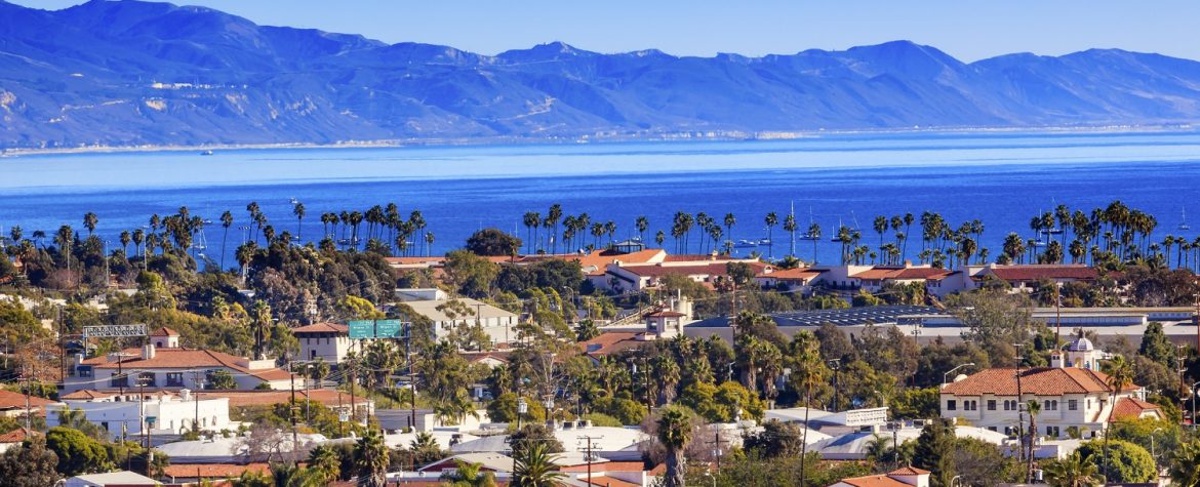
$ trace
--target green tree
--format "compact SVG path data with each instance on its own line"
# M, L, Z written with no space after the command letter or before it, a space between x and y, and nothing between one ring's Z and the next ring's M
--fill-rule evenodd
M557 470L557 454L553 452L549 445L544 442L534 442L515 456L514 487L557 487L565 475Z
M1133 483L1154 481L1156 477L1154 461L1148 451L1133 443L1119 440L1092 440L1081 445L1077 453L1097 467L1102 477L1113 483ZM1107 449L1107 461L1104 455ZM1107 441L1107 447L1103 443Z
M794 423L784 423L773 419L763 423L763 431L745 436L743 442L743 448L750 454L762 458L770 458L780 456L800 456L802 452L803 433L800 426Z
M495 228L485 228L474 233L466 240L465 250L480 256L512 256L517 254L522 243L520 239Z
M56 427L49 430L46 435L46 446L57 455L58 460L57 471L67 476L73 476L84 473L101 472L107 471L113 466L108 456L108 451L100 441L89 437L81 432L63 427Z
M360 480L358 484L368 487L384 487L386 483L386 473L389 462L388 448L379 432L373 428L367 430L362 437L356 441L354 452L356 474Z
M233 390L238 388L236 380L231 373L224 369L219 369L210 374L207 380L207 389L216 390Z
M1175 362L1176 348L1165 334L1161 323L1157 322L1150 322L1145 330L1141 344L1138 353L1158 363L1170 368L1175 366Z
M1173 484L1182 487L1195 487L1200 486L1200 439L1193 439L1179 445L1179 447L1171 454L1168 473Z
M494 473L482 471L482 464L467 462L460 460L456 460L457 466L455 470L443 473L442 478L450 483L448 487L495 487L497 484Z
M1004 455L996 445L976 438L963 437L955 439L954 460L955 469L960 478L961 485L982 486L1003 483L1016 483L1025 477L1022 467L1017 459Z
M685 486L684 471L684 452L695 436L695 416L691 410L680 406L668 406L662 410L655 423L657 430L655 435L666 451L666 472L664 478L664 487L681 487Z
M950 482L957 473L955 462L956 438L953 423L944 419L938 419L928 423L923 429L917 440L913 465L931 471L930 486L935 487L950 487Z
M1052 460L1045 464L1044 470L1046 483L1052 487L1093 487L1101 485L1103 481L1095 464L1085 459L1077 450L1066 458Z
M340 458L337 450L327 445L323 445L310 450L307 469L319 472L319 478L326 483L332 482L340 477Z
M35 437L25 441L19 445L12 446L0 456L0 478L5 486L18 487L43 487L53 485L60 477L57 468L59 460L55 452L46 447L46 439Z

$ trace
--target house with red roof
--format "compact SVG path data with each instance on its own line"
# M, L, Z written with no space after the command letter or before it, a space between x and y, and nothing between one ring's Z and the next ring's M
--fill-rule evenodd
M130 389L143 385L147 388L175 390L184 389L201 390L218 371L228 372L233 378L238 389L249 390L265 384L272 389L286 389L290 387L292 377L290 373L276 366L274 360L252 360L216 351L191 349L180 346L177 332L164 327L150 334L150 343L140 348L129 348L118 353L84 359L81 355L76 361L69 375L63 379L61 393L68 394L83 390L109 391Z
M811 294L812 285L821 277L825 270L805 267L799 267L787 269L781 269L769 266L755 276L755 280L759 287L777 289L787 292L799 292L805 295Z
M292 332L299 342L300 348L300 358L311 361L319 359L333 367L342 362L351 350L352 342L349 337L349 326L344 324L324 322L293 328Z
M657 287L662 279L668 276L681 276L713 287L719 278L728 277L728 263L744 263L750 266L755 275L759 274L768 266L757 259L734 259L727 256L713 255L694 259L689 256L670 256L662 262L651 264L627 265L621 262L607 265L605 277L599 288L618 292L635 292Z
M1105 354L1094 347L1086 338L1080 337L1067 346L1065 350L1053 352L1050 367L1021 368L990 368L943 386L940 392L942 418L962 419L975 426L1014 435L1023 423L1027 427L1029 422L1026 403L1036 400L1041 407L1036 417L1039 436L1059 439L1068 437L1068 428L1076 427L1082 436L1091 437L1104 430L1107 424L1120 419L1150 417L1166 419L1159 406L1144 401L1145 389L1132 383L1113 391L1111 377L1097 369Z
M21 393L3 390L0 390L0 415L7 417L21 417L25 416L27 411L32 415L44 415L44 409L55 402L34 396L28 396Z
M828 487L928 487L931 471L908 466L884 474L846 478Z

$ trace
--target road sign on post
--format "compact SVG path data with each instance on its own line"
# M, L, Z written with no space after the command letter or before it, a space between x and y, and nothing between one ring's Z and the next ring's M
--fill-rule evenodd
M146 324L129 324L127 325L117 325L85 326L83 332L84 338L115 338L141 336L147 336Z
M352 339L377 339L382 338L386 339L399 338L403 338L408 324L399 320L391 319L387 320L353 320L348 322L349 336Z
M374 324L372 320L353 320L348 322L349 336L352 339L367 339L374 338Z

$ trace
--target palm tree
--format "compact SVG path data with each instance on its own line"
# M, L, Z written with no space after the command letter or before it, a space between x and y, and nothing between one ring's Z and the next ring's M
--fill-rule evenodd
M736 225L736 216L732 213L728 213L723 217L723 222L726 228L726 234L727 238L732 239L733 237L732 230L732 226Z
M643 215L637 217L635 221L635 226L638 232L640 241L641 239L644 243L645 235L646 231L648 230L649 224L648 218Z
M793 369L791 379L795 387L805 391L805 427L802 439L801 452L800 480L802 486L805 480L804 459L807 452L807 434L808 416L812 401L812 389L823 382L823 371L824 365L821 361L819 346L819 342L814 335L806 331L801 331L795 335L792 341L789 345L790 359Z
M1065 459L1051 461L1045 466L1044 471L1047 484L1053 487L1090 487L1097 486L1102 483L1099 477L1097 466L1092 462L1084 458L1076 451ZM1197 477L1197 470L1193 470L1187 473L1200 481L1200 477ZM1195 482L1184 486L1194 486Z
M296 235L298 241L301 235L301 227L302 221L306 214L306 209L303 203L298 201L294 203L293 211L293 215L297 217L297 233Z
M789 213L785 218L783 225L783 229L789 233L790 237L790 249L789 256L795 256L795 232L798 228L794 213Z
M657 438L666 450L666 471L663 484L664 487L685 487L684 473L685 450L694 438L694 419L689 411L680 407L672 406L663 409L661 414L656 423L657 429Z
M773 228L778 222L778 218L776 212L768 212L764 218L764 222L768 229L768 242L769 240L768 249L771 257L773 257Z
M527 234L526 238L529 243L527 252L531 254L534 252L536 238L532 237L533 233L532 230L540 225L541 221L540 213L529 211L523 215L523 223L527 229Z
M482 472L482 463L474 463L455 459L457 469L443 473L442 478L449 481L449 487L495 487L497 484L495 476L492 472Z
M385 487L387 468L389 464L389 455L388 448L379 432L374 429L368 429L364 435L356 442L354 449L354 464L359 481L358 485L368 487Z
M308 459L308 470L314 470L319 473L319 476L324 483L319 485L325 485L330 482L337 480L340 475L340 471L341 461L338 453L332 446L322 445L311 450Z
M545 442L536 442L523 449L515 460L514 477L514 486L523 487L556 487L561 485L561 480L565 478L564 474L558 471L556 463L558 456L551 452L551 446Z
M1107 385L1110 389L1109 399L1110 407L1109 417L1104 422L1106 429L1104 433L1104 463L1105 467L1104 471L1105 483L1108 479L1108 445L1109 435L1106 426L1111 423L1112 415L1115 411L1117 400L1117 394L1127 386L1133 383L1134 371L1130 362L1120 355L1116 355L1111 359L1102 363L1102 371L1108 375Z
M95 229L98 223L98 219L97 215L93 212L87 212L84 216L83 223L88 232L88 235L91 236Z

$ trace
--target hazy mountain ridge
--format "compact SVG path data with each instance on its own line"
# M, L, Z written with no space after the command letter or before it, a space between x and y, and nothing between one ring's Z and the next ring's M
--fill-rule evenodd
M1091 50L1058 57L1013 54L966 64L936 49L903 41L830 52L818 50L753 58L728 53L709 58L671 56L655 50L600 55L557 42L487 57L444 46L410 43L389 45L354 35L256 25L245 19L206 8L139 2L96 1L52 13L0 2L0 148L39 147L300 143L407 139L633 137L716 131L750 134L758 132L927 127L1018 127L1173 124L1200 121L1200 62L1117 50Z

